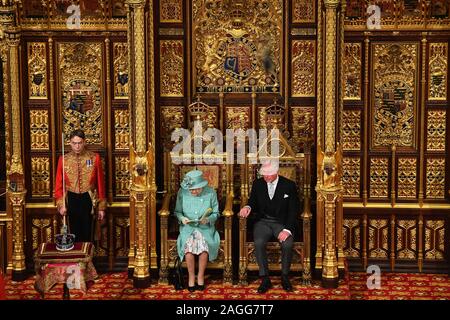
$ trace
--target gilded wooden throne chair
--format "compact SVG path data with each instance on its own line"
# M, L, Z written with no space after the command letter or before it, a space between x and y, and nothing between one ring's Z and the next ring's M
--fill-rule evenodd
M305 147L305 152L300 153L295 151L288 142L283 122L284 116L284 108L275 103L266 109L266 122L268 130L274 128L279 129L280 134L276 136L269 135L258 147L258 153L248 153L245 163L241 165L241 207L247 204L253 181L259 177L258 171L262 162L275 158L265 152L261 154L262 149L270 152L272 143L278 143L279 147L279 174L296 182L298 189L301 210L298 214L298 231L294 243L294 253L290 272L297 272L302 274L302 283L306 285L310 283L311 278L310 265L310 221L312 217L310 209L310 159L309 148ZM240 218L239 225L239 284L247 285L247 272L259 270L256 260L253 238L253 223L251 218ZM269 264L269 271L281 271L281 250L279 242L274 239L267 244Z
M164 151L164 189L167 191L164 196L161 210L158 213L160 217L160 268L159 283L167 284L169 267L172 266L178 254L176 242L179 232L178 221L174 213L177 193L184 176L188 171L195 169L201 170L210 187L214 188L218 196L220 216L216 223L216 228L220 235L220 245L217 259L212 262L208 262L207 269L216 269L223 270L223 284L232 284L232 238L231 231L232 227L233 181L233 166L226 164L226 153L213 153L206 158L193 152L192 147L188 152L183 152ZM192 124L193 120L202 120L215 110L198 100L188 107L189 124ZM201 122L208 123L209 128L213 126L208 118ZM190 139L195 139L193 130L190 132Z

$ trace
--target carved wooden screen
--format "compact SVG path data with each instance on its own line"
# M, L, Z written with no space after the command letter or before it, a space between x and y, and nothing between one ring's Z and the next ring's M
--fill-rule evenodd
M447 157L449 136L447 127L449 122L448 111L448 37L450 13L447 1L374 1L382 17L373 16L371 32L367 33L367 4L360 1L346 0L345 44L343 54L344 88L344 105L341 141L344 149L343 172L344 196L344 243L347 257L352 258L366 266L373 261L395 270L397 263L412 270L421 270L427 266L436 270L445 265L450 246L444 245L449 229L447 213L450 208L448 189L450 164ZM380 32L390 31L392 36L382 37ZM421 33L418 29L434 31L430 34Z
M62 150L61 132L68 134L75 128L84 129L90 150L100 153L105 173L108 204L107 219L101 228L100 237L96 246L96 255L102 257L101 262L107 262L111 268L116 258L127 259L129 244L128 224L129 174L128 170L129 156L129 124L128 101L129 91L126 10L123 0L109 1L109 6L102 0L76 2L80 5L80 30L71 30L66 24L70 15L66 12L72 1L53 1L25 1L19 8L22 33L21 41L23 66L21 75L22 83L24 155L23 160L26 173L27 205L27 230L26 255L31 262L34 251L42 241L51 241L58 231L59 219L53 204L54 180L58 158ZM66 152L70 149L66 141Z

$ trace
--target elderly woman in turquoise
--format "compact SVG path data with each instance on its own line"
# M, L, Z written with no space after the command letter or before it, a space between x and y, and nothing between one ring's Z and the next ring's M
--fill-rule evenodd
M220 241L219 235L215 228L215 223L219 216L218 202L215 190L206 185L209 183L203 177L202 171L196 170L192 170L186 174L184 179L181 184L181 188L178 193L176 202L175 213L180 223L180 232L177 242L177 248L179 256L182 261L185 256L189 276L188 287L188 291L201 290L205 290L204 275L208 259L212 261L217 258ZM195 283L195 257L197 254L199 258L199 262L197 278L197 286Z

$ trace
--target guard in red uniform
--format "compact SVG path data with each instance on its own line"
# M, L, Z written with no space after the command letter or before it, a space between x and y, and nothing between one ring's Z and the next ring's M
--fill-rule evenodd
M70 135L70 144L72 151L64 156L64 182L63 179L63 165L62 156L59 158L55 186L55 196L58 212L62 215L68 215L70 228L70 232L75 234L75 242L92 242L92 217L93 207L92 198L95 197L98 202L98 219L103 220L105 215L106 201L104 182L104 174L102 168L102 163L99 154L89 151L85 149L85 133L81 130L75 130ZM63 181L65 185L64 191L67 192L63 198Z

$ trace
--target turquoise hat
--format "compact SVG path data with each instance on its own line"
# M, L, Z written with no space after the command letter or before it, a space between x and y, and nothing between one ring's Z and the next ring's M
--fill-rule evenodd
M203 178L203 172L199 170L194 170L187 172L181 184L182 188L187 190L201 188L205 187L208 183L208 181Z

